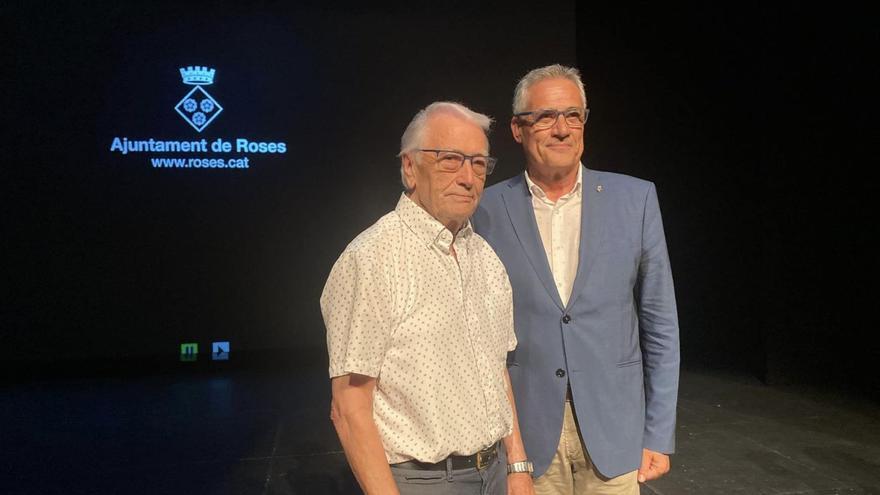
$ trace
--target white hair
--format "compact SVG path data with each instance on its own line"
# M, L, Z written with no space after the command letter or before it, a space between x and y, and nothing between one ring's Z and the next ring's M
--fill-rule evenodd
M401 138L401 148L397 156L401 157L416 150L421 147L429 118L433 115L439 113L446 113L458 116L480 127L488 137L493 119L486 115L476 112L457 102L441 101L432 103L417 113L409 123ZM405 190L411 191L405 177L403 163L401 163L401 180Z
M557 64L533 69L520 79L515 89L513 103L513 114L527 111L528 90L535 84L543 80L560 78L572 81L578 88L581 98L584 107L588 106L583 82L582 81L578 69Z

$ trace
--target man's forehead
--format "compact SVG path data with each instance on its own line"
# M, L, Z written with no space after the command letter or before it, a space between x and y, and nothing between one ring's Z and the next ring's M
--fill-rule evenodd
M425 145L432 145L443 144L449 146L478 146L484 149L488 144L488 140L482 128L478 125L462 116L448 112L437 112L428 118L424 137Z
M540 104L549 102L554 103L571 103L575 106L581 106L581 96L577 85L573 82L564 78L548 78L537 82L529 88L527 95L528 102L530 107L536 103Z

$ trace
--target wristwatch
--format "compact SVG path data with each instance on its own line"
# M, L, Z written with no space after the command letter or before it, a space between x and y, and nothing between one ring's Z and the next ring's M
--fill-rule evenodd
M507 474L518 473L527 473L532 474L534 470L532 462L527 460L511 463L507 465Z

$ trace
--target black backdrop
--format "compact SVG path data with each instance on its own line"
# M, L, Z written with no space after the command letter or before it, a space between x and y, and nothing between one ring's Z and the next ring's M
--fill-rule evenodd
M175 356L181 342L231 341L232 351L284 349L323 353L324 335L317 300L334 259L357 233L393 207L401 190L396 156L402 131L414 113L436 99L455 99L500 119L492 150L500 157L499 179L518 171L517 151L505 131L513 85L529 68L551 62L576 64L574 3L557 4L554 17L538 15L535 9L496 10L459 2L437 7L400 6L347 8L283 3L247 7L216 3L109 3L92 5L29 5L13 11L12 100L16 117L4 172L6 259L12 275L4 304L2 357L8 361ZM244 154L110 152L114 137L134 139L232 141L238 138L288 144L286 154L249 154L249 169L156 169L148 161L154 157L240 157ZM214 84L203 87L224 109L200 134L173 110L190 87L183 84L178 68L199 65L216 69ZM519 36L514 26L525 26L531 36Z
M230 340L234 351L286 350L320 357L325 350L317 299L332 262L350 239L393 206L400 191L395 155L400 134L414 112L435 99L456 99L499 119L491 144L501 163L490 183L520 171L520 155L506 128L513 84L528 69L556 61L580 66L592 105L584 161L591 167L636 175L657 183L677 285L684 363L745 370L770 381L824 381L877 393L878 381L872 368L880 350L872 309L877 295L873 264L876 227L870 146L876 140L869 92L877 86L877 65L868 62L878 41L865 16L841 7L816 13L794 5L678 8L653 5L465 3L340 7L321 2L234 4L227 2L74 5L63 3L2 6L9 43L3 47L6 138L2 171L4 272L0 358L5 364L174 355L183 341ZM248 170L153 169L146 153L122 156L108 151L113 137L174 139L235 138L287 142L285 155L252 155ZM215 84L205 87L225 109L201 134L194 131L172 109L185 92L177 68L203 64L217 69Z
M592 164L648 178L658 184L678 294L684 364L746 370L771 383L823 384L880 396L880 382L875 367L880 354L880 334L873 313L878 297L875 247L877 234L875 153L877 65L866 62L877 52L879 36L865 12L841 4L820 9L784 2L770 6L747 2L731 6L578 5L578 61L591 83L593 97L588 152Z

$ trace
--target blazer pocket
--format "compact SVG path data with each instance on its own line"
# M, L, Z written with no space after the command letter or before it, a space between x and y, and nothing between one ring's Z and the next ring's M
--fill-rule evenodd
M616 367L620 368L638 365L639 364L641 364L642 360L640 359L636 359L638 360L634 360L617 363Z

